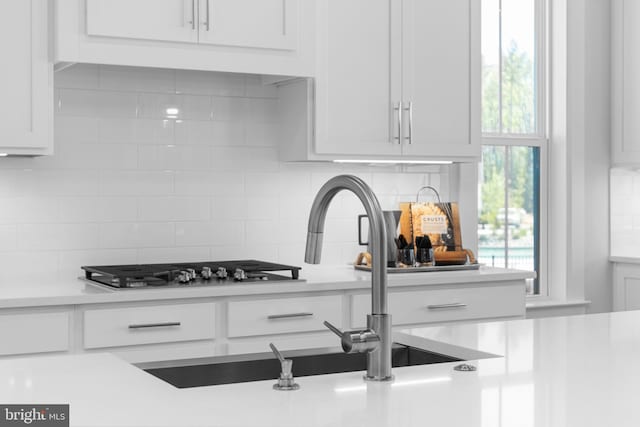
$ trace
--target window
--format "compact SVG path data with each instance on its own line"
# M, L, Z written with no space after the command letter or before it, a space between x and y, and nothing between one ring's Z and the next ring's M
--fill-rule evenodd
M541 247L545 217L545 179L547 146L545 123L546 114L545 93L545 0L482 0L482 118L483 146L479 182L478 259L483 263L499 267L516 268L536 271L538 278L529 284L528 294L546 294L542 254L546 253Z

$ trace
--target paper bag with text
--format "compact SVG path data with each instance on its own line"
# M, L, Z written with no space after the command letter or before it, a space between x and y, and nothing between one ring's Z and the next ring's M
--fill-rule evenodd
M466 264L468 258L471 263L477 262L471 251L463 249L458 206L455 202L437 203L400 203L401 212L400 225L401 233L407 238L411 238L414 245L417 237L428 235L433 246L436 265L459 265Z

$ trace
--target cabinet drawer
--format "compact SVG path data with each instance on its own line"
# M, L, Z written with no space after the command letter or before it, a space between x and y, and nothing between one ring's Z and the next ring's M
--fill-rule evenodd
M326 329L322 322L326 320L341 327L342 307L342 297L338 295L327 296L272 299L230 302L228 307L229 337L233 337L272 334L322 330Z
M389 312L392 316L394 325L440 322L447 322L474 319L525 316L525 291L524 286L511 286L499 286L468 288L453 288L415 291L395 292L389 294ZM371 311L370 295L355 295L353 299L351 322L353 327L360 327L366 324L366 315Z
M111 347L211 339L215 338L215 303L201 303L199 304L187 304L120 308L87 310L84 314L84 348L90 348Z
M0 315L0 355L22 354L61 351L67 351L69 347L69 312L56 312L54 313L37 313Z

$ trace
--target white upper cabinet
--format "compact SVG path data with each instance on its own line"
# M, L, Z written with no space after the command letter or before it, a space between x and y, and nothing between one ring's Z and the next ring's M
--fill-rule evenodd
M402 98L406 115L403 148L403 154L410 156L426 156L436 159L453 160L480 159L480 71L479 2L472 0L403 0L403 41L402 50L403 66L402 81L403 93Z
M612 72L613 76L612 105L612 161L614 165L636 165L640 163L640 107L640 28L637 23L640 18L640 3L636 0L612 0Z
M316 84L299 82L281 86L281 103L284 121L282 158L286 160L334 160L338 159L476 161L480 159L480 7L476 0L353 0L346 2L338 0L317 1ZM297 97L307 96L307 108L310 113L290 109L304 107L293 100ZM298 131L290 130L297 125Z
M399 141L394 139L398 134L397 124L393 119L393 106L399 102L401 94L400 79L400 64L392 59L392 51L397 55L399 46L392 49L392 44L401 40L392 33L400 28L393 24L389 14L399 20L399 4L392 0L351 0L346 2L336 1L318 1L317 52L318 69L316 74L315 107L316 117L315 154L350 154L397 155L401 153Z
M3 54L3 65L0 69L0 91L2 98L0 105L0 153L19 155L43 155L52 153L53 119L53 67L48 55L48 0L5 0L0 3L0 50Z
M313 76L314 67L314 2L304 0L67 0L56 2L56 62L78 62L251 73L273 75Z
M198 42L197 21L198 6L194 0L86 0L87 34L93 36L119 37L126 38L166 41L189 42Z
M299 0L199 0L200 32L200 42L210 44L262 48L281 50L295 50L297 45L298 22L297 21Z

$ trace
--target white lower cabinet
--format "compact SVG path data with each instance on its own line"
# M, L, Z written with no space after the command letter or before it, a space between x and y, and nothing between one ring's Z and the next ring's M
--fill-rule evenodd
M324 319L339 326L342 322L342 295L330 295L293 298L262 299L258 300L234 301L228 303L228 334L230 338L237 337L301 332L322 331L326 329L323 323Z
M523 317L525 313L525 291L524 286L483 286L481 287L454 287L443 289L432 289L412 291L398 291L390 292L388 303L393 325L428 324L481 319L487 320L496 318ZM351 315L351 327L362 327L366 325L366 315L371 312L371 298L369 294L353 295Z
M196 303L194 304L184 304L86 310L84 314L84 348L92 348L113 347L201 340L213 340L215 336L215 303Z
M319 292L200 298L183 298L176 300L101 303L51 308L0 309L0 356L7 356L56 352L111 352L132 363L198 358L229 354L269 352L269 342L284 350L340 346L340 340L322 324L326 320L341 329L364 327L371 308L369 290L336 290ZM389 289L388 308L397 329L408 325L434 325L446 322L525 318L525 282L515 280L489 284L424 285ZM636 266L637 272L636 280L640 289L640 266Z
M0 314L0 356L56 352L67 352L70 348L70 313L67 309L63 311L41 311L28 313L18 312L11 312Z
M640 264L632 264L614 263L614 270L613 297L613 311L640 310Z

